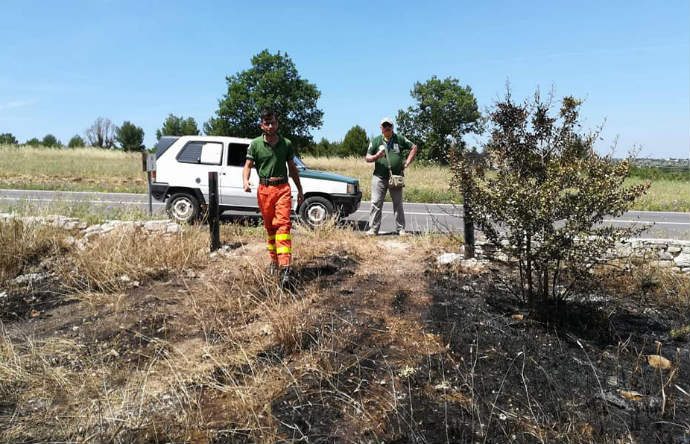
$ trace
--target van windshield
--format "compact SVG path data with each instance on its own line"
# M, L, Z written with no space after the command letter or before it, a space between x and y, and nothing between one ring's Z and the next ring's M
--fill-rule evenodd
M307 167L299 157L295 156L294 155L294 160L295 164L298 169L307 169Z

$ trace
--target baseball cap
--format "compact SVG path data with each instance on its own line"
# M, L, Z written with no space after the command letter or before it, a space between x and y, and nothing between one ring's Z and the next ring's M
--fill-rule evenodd
M393 125L393 120L389 117L385 117L381 120L380 124L383 125L385 123L389 123L387 124Z

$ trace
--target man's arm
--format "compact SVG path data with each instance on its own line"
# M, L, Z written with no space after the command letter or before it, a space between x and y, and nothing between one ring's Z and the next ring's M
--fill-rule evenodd
M246 193L247 192L251 192L251 184L249 181L251 170L254 164L253 160L247 158L243 169L243 187Z
M413 144L407 159L403 165L403 169L406 169L413 161L418 151L418 150L417 146Z
M367 153L365 157L366 162L370 163L374 162L384 156L385 156L384 150L383 149L379 149L377 153L371 154L372 150L373 151L371 142L370 144Z
M298 191L298 206L300 206L304 199L302 187L300 180L299 173L293 158L287 161L289 174L296 186Z

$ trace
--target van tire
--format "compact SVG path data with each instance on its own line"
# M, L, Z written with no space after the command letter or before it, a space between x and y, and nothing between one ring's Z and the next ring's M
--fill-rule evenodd
M197 198L190 194L186 193L177 193L170 196L167 201L166 207L166 211L171 219L178 223L182 223L191 224L198 220L200 216L200 206Z
M334 205L327 199L320 196L313 196L304 200L299 209L300 218L302 222L311 228L319 227L324 225L335 216Z

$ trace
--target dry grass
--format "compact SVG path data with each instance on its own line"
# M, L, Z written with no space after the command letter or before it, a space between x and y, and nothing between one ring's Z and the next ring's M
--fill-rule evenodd
M407 200L415 202L441 203L460 202L461 196L449 188L451 174L447 167L423 165L414 163L405 171L406 179L405 195ZM373 164L368 164L361 158L352 157L344 158L336 158L320 157L316 158L306 157L304 161L310 168L327 171L359 179L364 200L371 200L371 180L373 169Z
M113 206L109 204L99 204L88 202L82 202L66 200L56 198L48 202L41 202L24 200L14 201L0 201L0 212L7 213L12 213L25 216L45 217L55 215L60 215L77 218L90 225L103 223L108 220L141 220L160 219L161 215L155 213L149 217L147 209L130 206Z
M125 230L91 238L85 249L61 244L70 233L59 231L0 237L0 252L18 242L62 246L44 250L44 265L65 287L51 297L68 298L72 303L55 307L37 317L0 324L0 441L159 442L312 442L396 442L434 437L444 443L459 440L460 421L467 421L467 442L482 441L492 427L531 441L586 442L593 440L593 426L564 410L561 422L554 424L530 391L538 390L544 369L524 354L508 356L500 345L472 340L457 344L436 329L430 310L446 313L454 308L429 288L436 284L432 256L459 246L444 236L364 238L356 232L330 225L313 232L296 226L293 239L298 290L282 291L265 272L268 262L262 228L223 225L220 237L228 248L209 256L207 227L188 227L183 234L147 236L136 230ZM490 332L482 340L491 341L491 329L521 329L496 322L502 316L494 313L475 326L459 324L448 328ZM458 269L447 292L472 277ZM681 295L688 282L677 285L670 281L664 293ZM547 375L548 387L559 385L554 375ZM14 245L18 258L32 255ZM9 273L28 272L29 264ZM513 386L502 383L510 372ZM515 400L504 400L509 387ZM508 367L495 367L498 362L508 362ZM631 284L621 280L621 289Z
M64 231L40 224L26 224L16 220L6 222L0 222L0 285L8 279L15 277L24 267L37 264L46 256L55 256L65 249L64 238L66 237Z
M4 159L0 166L0 188L37 189L59 190L125 192L146 192L146 175L141 170L141 154L94 148L83 148L69 149L0 145L0 155Z
M620 261L608 266L602 266L596 273L601 283L606 289L632 301L653 301L674 306L682 310L690 310L690 275L678 273L666 268L658 267L653 259L646 257L633 257L625 261Z

